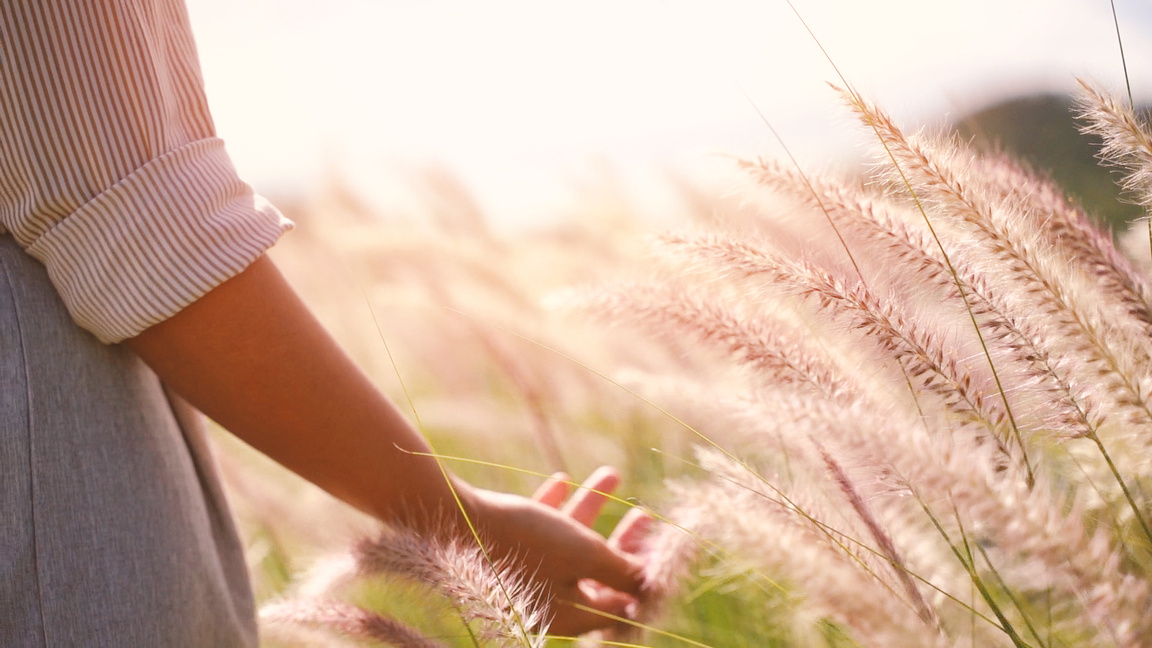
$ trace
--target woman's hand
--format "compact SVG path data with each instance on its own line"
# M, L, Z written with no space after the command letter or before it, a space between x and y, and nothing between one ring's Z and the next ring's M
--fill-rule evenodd
M548 633L560 636L572 636L621 623L606 615L630 618L641 592L642 565L635 554L651 519L635 508L624 517L607 540L590 529L608 499L604 495L612 492L620 482L619 474L611 468L603 467L595 471L570 498L569 477L559 472L547 480L531 499L483 490L474 490L473 513L478 528L496 556L513 556L532 579L544 587L551 613Z

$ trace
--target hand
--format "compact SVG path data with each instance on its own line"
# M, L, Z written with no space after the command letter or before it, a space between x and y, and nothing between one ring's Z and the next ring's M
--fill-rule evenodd
M569 476L558 473L549 478L531 499L483 490L475 491L474 509L477 523L497 554L515 556L529 575L545 588L551 613L550 635L572 636L621 623L597 612L628 618L634 609L642 586L642 565L636 557L641 538L647 531L651 519L638 509L634 509L622 519L608 541L589 528L599 515L607 499L602 493L611 493L621 481L618 472L604 466L594 472L569 499Z

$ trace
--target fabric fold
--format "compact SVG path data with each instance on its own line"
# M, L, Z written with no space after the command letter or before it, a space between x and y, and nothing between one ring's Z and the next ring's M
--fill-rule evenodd
M74 320L106 343L120 342L169 317L247 267L293 226L279 211L240 180L219 138L208 138L194 142L156 158L52 226L25 249L44 264Z

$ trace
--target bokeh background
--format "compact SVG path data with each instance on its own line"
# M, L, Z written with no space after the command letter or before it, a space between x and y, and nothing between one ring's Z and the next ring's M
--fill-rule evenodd
M761 111L804 165L852 164L865 140L825 83L839 80L818 46L785 1L590 0L581 2L336 0L188 0L216 122L241 170L260 191L280 200L294 199L336 176L386 214L418 214L427 207L422 175L431 168L457 178L496 226L525 227L569 217L591 187L620 187L647 212L675 211L681 206L665 182L669 175L708 178L720 155L777 157L784 153L756 111ZM794 4L849 82L908 126L957 120L1009 98L1073 91L1078 76L1123 93L1123 70L1109 0L974 0L962 3L913 0L795 0ZM1152 96L1152 36L1152 4L1135 0L1115 1L1137 102Z

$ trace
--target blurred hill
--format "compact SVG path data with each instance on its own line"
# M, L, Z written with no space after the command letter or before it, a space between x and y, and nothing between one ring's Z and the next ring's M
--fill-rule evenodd
M1116 232L1124 232L1129 222L1144 215L1143 209L1126 201L1116 182L1121 178L1116 170L1100 165L1095 157L1100 145L1098 137L1081 135L1077 128L1072 99L1056 95L1040 95L1007 100L963 117L954 123L954 127L963 138L972 140L980 147L1005 151L1026 162L1033 170L1050 177L1101 223Z

